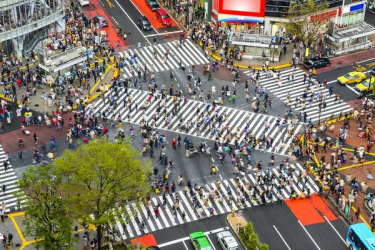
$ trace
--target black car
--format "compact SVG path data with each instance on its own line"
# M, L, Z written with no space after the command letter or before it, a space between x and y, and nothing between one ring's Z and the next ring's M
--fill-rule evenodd
M141 16L138 20L138 25L142 30L149 31L153 28L152 27L149 21L145 16Z
M159 4L155 1L157 0L146 0L147 5L149 6L152 11L156 11L156 10L160 9L160 8Z
M371 75L374 76L375 76L375 67L373 67L371 71Z
M315 58L312 58L308 61L304 63L304 67L308 69L319 68L323 67L327 67L330 66L330 60L327 58L313 57Z
M99 23L99 26L101 23L102 27L107 27L108 25L108 23L105 17L101 15L97 15L99 16L94 16L93 20L95 24Z
M146 249L148 250L162 250L157 246L151 246Z

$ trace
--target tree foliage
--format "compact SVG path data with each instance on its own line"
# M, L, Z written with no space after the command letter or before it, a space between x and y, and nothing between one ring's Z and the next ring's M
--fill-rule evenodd
M253 226L254 225L250 222L249 222L244 229L240 234L241 239L244 245L247 250L268 250L269 248L267 244L260 244L259 241L258 236L255 232Z
M72 218L67 216L68 212L61 199L59 187L61 182L61 178L55 177L53 167L52 165L40 165L26 169L21 180L16 183L21 190L16 194L20 200L26 195L27 198L24 204L27 208L23 222L26 228L25 235L33 237L37 239L45 239L36 242L34 246L38 249L44 248L45 249L55 250L60 249L65 245L64 249L69 249L73 242L72 233Z
M66 203L74 215L79 218L85 218L87 222L91 223L98 226L98 239L100 239L101 231L102 226L113 220L113 210L124 205L124 201L138 199L145 196L148 191L148 187L147 180L151 171L149 165L142 162L140 153L128 143L112 143L102 139L98 139L85 144L83 144L74 152L67 150L63 152L62 156L55 160L54 165L59 176L65 180L60 187L65 193L63 198Z
M310 19L311 16L319 15L327 10L329 6L328 2L324 1L307 0L307 2L303 3L297 2L292 5L288 10L287 17L290 21L286 25L287 31L303 42L305 48L310 47L312 43L316 41L320 31L323 38L324 27L329 21L329 17L321 17L313 19Z

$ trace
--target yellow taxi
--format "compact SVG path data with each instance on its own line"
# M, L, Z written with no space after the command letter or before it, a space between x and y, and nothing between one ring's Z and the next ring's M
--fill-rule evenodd
M366 79L366 75L364 73L358 72L350 72L342 76L337 78L337 82L340 84L344 85L346 84L359 83Z
M355 88L357 90L360 92L364 92L365 91L369 92L372 91L374 83L375 83L375 76L372 77L367 79L363 81L359 84L356 85Z

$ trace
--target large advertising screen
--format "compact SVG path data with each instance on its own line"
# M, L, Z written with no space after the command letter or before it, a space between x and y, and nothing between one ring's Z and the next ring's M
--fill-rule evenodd
M267 0L219 0L219 8L218 12L221 14L238 15L245 16L260 17L264 17L265 15L265 1Z

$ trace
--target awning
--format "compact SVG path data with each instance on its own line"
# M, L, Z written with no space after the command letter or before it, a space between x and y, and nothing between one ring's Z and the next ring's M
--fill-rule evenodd
M334 31L333 36L328 35L328 38L332 41L336 43L339 43L344 42L358 38L367 36L373 34L375 34L375 27L367 23L363 22L363 23L354 24L344 28L338 29Z

